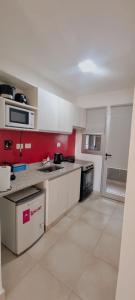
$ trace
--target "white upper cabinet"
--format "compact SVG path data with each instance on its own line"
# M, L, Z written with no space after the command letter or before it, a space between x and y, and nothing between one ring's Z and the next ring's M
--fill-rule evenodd
M63 99L40 88L38 90L38 130L56 132L70 133L72 132L73 124L73 104Z
M59 131L64 132L72 132L73 128L73 115L74 113L73 108L73 104L68 101L65 100L61 98L59 98L58 101L58 127Z
M38 130L47 131L57 131L58 127L58 116L57 118L58 110L58 101L57 96L51 94L44 90L40 88L38 90L38 123L37 121Z
M97 134L101 134L105 132L106 120L106 108L102 107L104 108L92 108L87 110L86 117L86 133Z
M28 100L28 104L27 105L7 99L0 97L0 128L4 128L4 129L8 128L5 123L5 108L7 103L19 107L26 108L30 110L34 111L35 117L35 124L34 129L30 129L33 131L59 132L62 133L71 133L74 128L82 128L82 129L86 128L86 110L73 104L72 103L45 90L41 88L34 86L30 84L3 72L0 72L0 80L2 83L2 77L6 78L6 81L10 83L11 85L16 87L17 91L25 94ZM20 130L24 130L24 128L17 127L13 129Z
M74 114L73 127L76 128L86 128L86 110L82 108L75 105L74 106Z

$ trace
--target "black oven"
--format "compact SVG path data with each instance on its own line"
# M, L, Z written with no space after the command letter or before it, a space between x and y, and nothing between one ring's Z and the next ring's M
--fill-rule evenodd
M81 176L80 193L80 200L78 201L83 201L86 197L92 193L93 189L94 171L94 166L93 162L86 161L78 159L75 159L75 156L68 156L64 157L63 155L63 161L71 162L72 163L76 163L80 165L81 165Z
M94 174L94 165L90 165L83 168L82 166L81 171L81 177L80 194L80 201L84 200L93 190L93 186Z

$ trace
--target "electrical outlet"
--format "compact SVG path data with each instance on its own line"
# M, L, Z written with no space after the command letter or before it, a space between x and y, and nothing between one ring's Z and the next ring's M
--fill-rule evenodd
M26 143L25 145L25 149L31 149L31 143Z
M10 150L12 148L13 142L12 140L4 140L4 149L6 150Z
M18 150L23 149L23 144L16 144L16 149Z
M61 147L61 143L59 141L57 144L57 148L60 148Z

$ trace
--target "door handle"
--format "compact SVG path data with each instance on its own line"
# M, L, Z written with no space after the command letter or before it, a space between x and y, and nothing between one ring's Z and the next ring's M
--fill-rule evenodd
M106 152L105 157L106 161L108 157L112 157L112 155L107 153Z

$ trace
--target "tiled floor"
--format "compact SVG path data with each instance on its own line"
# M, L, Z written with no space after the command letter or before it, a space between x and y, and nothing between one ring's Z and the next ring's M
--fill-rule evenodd
M120 203L107 199L95 194L83 202L78 204L74 209L46 234L31 249L21 256L17 258L4 247L2 249L2 261L3 281L6 292L6 300L13 300L71 300L115 300L115 295L117 279L119 258L121 235L123 213L124 205Z

